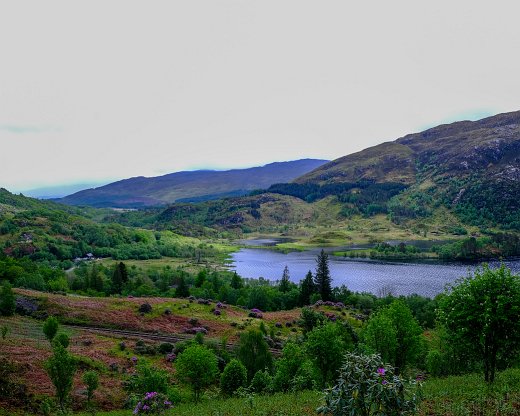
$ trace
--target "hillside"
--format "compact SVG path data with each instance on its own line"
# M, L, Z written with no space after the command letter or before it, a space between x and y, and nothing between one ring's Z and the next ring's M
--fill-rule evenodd
M144 218L155 227L175 230L182 233L199 233L209 228L231 231L239 234L252 232L282 234L313 244L385 241L387 239L449 239L473 235L477 237L502 232L517 233L520 228L520 112L513 112L475 121L465 121L440 126L372 147L327 163L291 182L274 184L264 191L251 196L206 202L202 204L174 204L161 212L149 213L125 213L111 220L134 226L141 224Z
M137 177L123 180L99 187L78 192L57 201L69 205L85 205L99 207L142 207L162 205L175 202L196 202L232 196L246 195L251 190L267 188L274 183L283 182L288 182L320 166L327 161L311 159L305 159L296 161L272 163L261 167L223 171L216 171L206 170L179 172L151 178Z

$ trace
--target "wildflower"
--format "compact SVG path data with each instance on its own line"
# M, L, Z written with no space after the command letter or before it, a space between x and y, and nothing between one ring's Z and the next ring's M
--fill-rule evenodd
M385 374L385 369L381 367L377 369L377 372L380 376L384 376Z

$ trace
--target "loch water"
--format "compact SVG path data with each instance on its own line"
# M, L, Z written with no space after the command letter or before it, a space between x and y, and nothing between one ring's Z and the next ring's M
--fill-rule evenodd
M358 292L368 292L378 295L391 293L395 295L407 295L415 293L423 296L432 297L443 291L446 285L454 282L458 279L466 276L480 266L480 263L469 263L430 261L425 260L421 262L366 260L344 258L329 255L329 265L333 286L346 285L350 290ZM242 278L263 278L275 281L280 279L286 265L289 269L291 281L297 283L305 277L306 273L310 270L314 273L316 266L316 257L321 249L316 249L299 252L284 253L264 248L242 248L231 256L230 270L235 270ZM503 261L516 274L520 274L520 259ZM500 261L489 261L490 268L500 266Z

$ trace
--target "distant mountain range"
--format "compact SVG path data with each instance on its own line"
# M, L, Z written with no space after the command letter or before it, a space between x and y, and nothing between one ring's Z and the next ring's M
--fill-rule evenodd
M83 190L55 201L69 205L84 205L97 207L137 208L164 205L176 202L198 202L227 197L245 195L256 189L265 189L275 183L289 182L327 162L327 160L307 159L284 162L277 162L258 167L220 171L205 170L178 172L156 177L137 177L119 181L95 188Z

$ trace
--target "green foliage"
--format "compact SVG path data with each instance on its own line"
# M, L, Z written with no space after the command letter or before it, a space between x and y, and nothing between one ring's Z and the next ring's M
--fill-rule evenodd
M384 361L388 362L397 368L397 371L401 371L410 364L416 363L424 349L424 342L422 336L422 329L403 300L398 299L371 316L363 333L363 338L369 349L381 355Z
M179 277L179 282L175 292L175 296L178 297L186 297L190 296L190 292L187 284L186 283L184 276Z
M306 305L310 305L311 301L311 296L316 292L316 288L314 282L313 276L311 271L309 270L305 277L303 281L301 281L300 288L300 292L299 301L300 305L304 306Z
M10 283L5 281L0 287L0 316L12 316L16 309L16 305L15 296Z
M97 372L93 371L87 371L82 375L82 380L86 387L87 408L92 408L92 401L95 390L99 387L99 377Z
M325 405L319 409L320 413L336 416L350 415L355 416L385 416L410 415L415 413L418 405L418 398L415 392L415 385L410 382L406 382L396 374L395 369L388 365L384 365L379 355L372 355L368 356L349 353L345 357L344 363L340 370L339 377L336 385L327 391L325 398Z
M301 311L300 316L300 326L302 327L304 335L311 331L316 327L324 323L326 318L323 314L312 309L307 307L303 307Z
M58 320L53 316L49 316L46 320L43 325L43 332L46 337L49 341L50 342L52 342L56 335L58 330L59 326Z
M189 347L179 355L176 361L176 374L180 381L190 386L194 392L195 400L198 401L203 390L214 382L218 373L217 359L215 355L212 351L201 345L196 344Z
M332 296L332 289L331 282L332 280L330 274L328 260L328 254L322 249L316 260L317 264L316 272L314 277L315 281L316 290L320 295L322 300L325 301L331 300Z
M511 274L511 270L502 265L499 269L491 269L485 264L482 269L478 269L471 275L461 280L447 292L446 296L442 297L440 301L440 319L448 332L452 345L483 364L485 381L493 382L497 367L504 367L511 364L511 360L520 350L520 322L518 318L520 314L520 277Z
M10 331L10 329L7 325L3 325L0 329L0 334L2 338L2 340L5 340L7 336Z
M62 412L64 413L67 403L73 384L73 379L77 369L77 364L76 360L67 350L63 345L58 342L53 342L53 355L44 363L44 367L56 390L56 397L59 405Z
M334 379L339 368L344 354L353 346L353 342L342 326L334 323L327 323L317 327L308 333L305 347L307 354L313 361L320 372L321 380L321 386L323 387Z
M230 396L234 394L239 387L245 387L247 380L247 371L244 365L240 361L236 359L232 359L226 366L221 376L220 381L220 387L223 394Z
M290 284L291 286L290 280L290 276L288 266L286 265L283 271L282 278L279 285L279 290L283 293L288 292L290 289Z
M271 369L272 365L272 358L271 353L262 333L255 329L250 329L250 330L241 334L238 347L237 356L239 360L243 363L247 370L248 376L248 380L252 380L257 371L262 370L266 368Z
M68 347L70 343L70 339L68 335L64 333L59 333L54 337L53 341L58 343L62 345L64 348L68 348Z
M306 374L305 374L299 370L309 361L305 354L305 350L299 345L294 342L289 341L285 345L282 351L282 357L276 361L275 366L276 370L273 379L273 391L288 391L293 388L295 379L298 375L303 378ZM299 380L300 384L303 380Z
M170 380L169 374L166 370L160 369L151 365L144 360L139 360L136 367L136 373L128 378L125 384L125 389L129 392L139 397L143 396L148 392L156 392L165 394L167 393Z
M256 372L250 384L250 388L252 392L257 393L266 393L272 391L272 381L273 381L272 377L267 369L263 370L260 370Z

